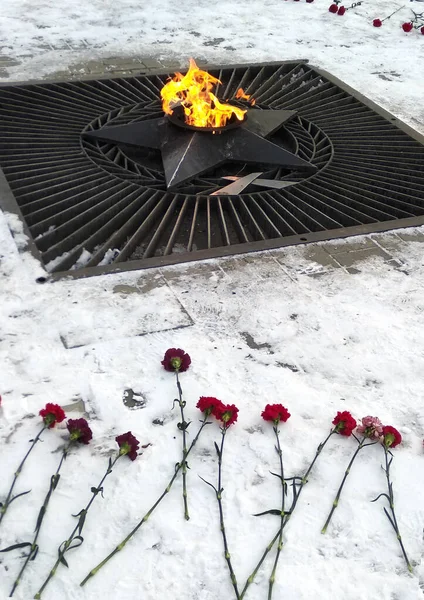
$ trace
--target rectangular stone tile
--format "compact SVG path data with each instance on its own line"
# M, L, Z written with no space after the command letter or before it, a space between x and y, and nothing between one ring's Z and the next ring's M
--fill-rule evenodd
M138 286L122 286L115 286L114 295L100 293L98 297L84 299L84 302L68 306L66 310L66 317L61 324L60 337L65 348L69 349L106 342L113 340L122 339L191 326L193 321L167 285L159 285L144 293Z
M372 240L378 245L388 250L400 250L405 247L405 242L395 233L390 233L386 234L383 234L372 236Z
M407 231L403 232L398 232L397 234L403 241L408 242L418 242L423 243L424 241L424 233L420 231L412 231L410 232Z
M163 68L163 65L157 59L149 58L150 57L144 58L142 57L140 60L143 65L148 69L159 69Z
M330 255L335 256L336 254L348 252L353 251L358 251L366 249L371 249L376 246L373 241L371 237L364 237L360 238L352 237L347 238L335 240L331 242L327 242L320 244L320 247L329 253Z
M347 252L341 253L337 253L336 259L343 267L347 268L354 267L358 268L360 263L369 259L373 257L380 257L387 261L391 261L392 257L391 255L380 248L374 244L374 247L366 249Z

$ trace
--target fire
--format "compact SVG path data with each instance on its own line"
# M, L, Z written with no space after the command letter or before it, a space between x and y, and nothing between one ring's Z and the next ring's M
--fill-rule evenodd
M162 106L165 113L171 115L176 107L181 105L184 109L185 121L188 125L199 127L224 127L233 115L239 120L244 121L246 110L227 104L221 103L212 92L215 85L221 83L219 79L198 68L194 60L190 58L190 66L188 72L184 75L178 73L161 89ZM238 95L241 90L238 90L236 98L246 97L241 89L242 96Z
M239 88L237 91L236 95L236 99L239 99L248 100L249 102L252 106L256 103L255 99L250 96L252 95L247 95L242 88Z

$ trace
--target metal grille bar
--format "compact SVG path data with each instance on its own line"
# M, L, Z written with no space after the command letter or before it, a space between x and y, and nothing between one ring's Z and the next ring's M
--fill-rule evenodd
M4 209L18 213L32 239L31 248L53 276L79 276L169 264L414 225L424 224L424 138L330 75L301 61L277 64L228 66L208 69L222 81L216 93L223 98L233 98L239 86L256 99L258 110L296 110L298 115L270 140L318 167L315 174L307 176L265 166L264 179L287 180L290 184L280 189L251 187L239 196L209 195L227 184L222 176L245 173L244 165L228 165L198 177L174 192L167 192L160 157L156 151L138 150L99 141L82 140L81 134L85 131L161 117L159 93L169 74L161 73L147 76L89 81L0 86L0 165L12 193L0 200Z

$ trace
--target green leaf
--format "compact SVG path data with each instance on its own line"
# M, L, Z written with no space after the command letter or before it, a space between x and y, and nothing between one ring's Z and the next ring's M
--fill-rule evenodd
M29 542L27 543L19 543L8 547L2 550L0 550L0 552L8 552L13 550L22 548L26 547L30 547L33 545Z
M11 499L8 504L10 506L11 503L18 498L22 496L30 493L31 491L30 489L29 491L23 492L19 494L18 494Z
M38 531L40 528L46 511L46 507L47 506L43 505L40 510L38 515L36 524L35 531Z
M60 555L59 557L60 563L64 565L65 567L69 568L69 566L66 560L63 555Z
M52 490L55 490L57 486L60 479L60 474L56 474L58 475L53 475L51 479L51 484Z
M37 544L31 554L30 559L32 561L34 561L38 553L39 547Z
M282 481L283 481L283 479L281 475L270 471L270 474L277 477L278 478Z
M215 490L216 494L218 494L218 490L217 489L213 484L209 482L199 475L200 479Z
M215 441L214 444L218 458L222 457L221 456L221 453L218 445Z
M281 516L281 509L270 509L270 510L255 514L252 516L261 516L269 514Z
M79 536L81 533L85 522L87 511L84 509L83 509L80 514L80 519L78 525L78 530Z
M379 498L383 496L387 498L390 503L390 499L389 497L386 493L382 493L380 494L373 500L371 500L372 503L377 501Z

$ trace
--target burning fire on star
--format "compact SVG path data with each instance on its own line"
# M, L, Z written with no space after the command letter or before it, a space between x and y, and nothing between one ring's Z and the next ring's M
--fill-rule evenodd
M172 115L174 110L178 105L183 107L186 125L207 128L225 127L229 121L234 117L240 121L244 120L247 111L235 106L223 103L211 92L217 84L221 84L220 80L205 71L199 69L194 59L190 59L190 66L188 71L185 75L178 73L162 88L161 93L163 111L168 115ZM236 94L236 98L246 100L252 105L256 102L240 88Z

